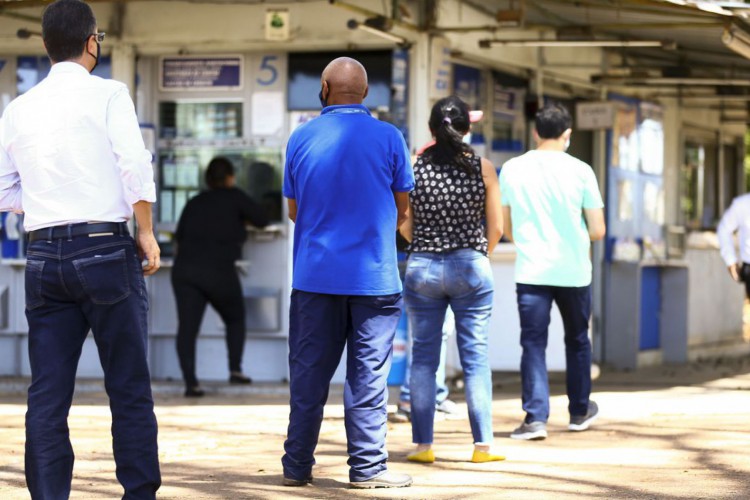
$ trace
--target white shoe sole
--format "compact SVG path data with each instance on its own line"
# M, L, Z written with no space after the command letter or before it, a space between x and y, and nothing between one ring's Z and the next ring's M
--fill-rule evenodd
M381 482L368 481L364 482L349 482L351 488L360 489L388 488L398 488L411 486L412 481L397 484L391 483Z
M521 434L512 434L509 436L513 439L522 440L543 440L547 438L547 430L541 430L539 431L532 432Z
M569 424L568 429L574 432L581 432L587 430L593 422L599 417L598 413L580 424Z
M358 482L350 482L349 484L351 488L362 489L387 488L398 488L411 486L413 481L411 477L409 480L401 483L395 483L387 481L382 481L378 478L374 478L366 481Z

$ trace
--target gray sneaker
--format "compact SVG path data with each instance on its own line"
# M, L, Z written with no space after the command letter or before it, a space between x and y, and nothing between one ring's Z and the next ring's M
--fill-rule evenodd
M547 436L546 423L538 421L529 423L525 422L511 433L510 437L514 439L525 440L544 440Z
M570 431L574 431L578 432L587 430L592 422L597 418L599 414L598 405L593 401L589 401L588 411L587 411L586 415L580 416L575 416L571 415L570 422L568 427Z
M401 423L410 422L411 418L410 406L399 403L397 409L394 413L389 415L389 421L396 423Z
M410 475L394 473L386 471L378 476L362 481L352 481L349 483L351 488L365 489L378 488L390 488L407 487L412 484L412 479Z

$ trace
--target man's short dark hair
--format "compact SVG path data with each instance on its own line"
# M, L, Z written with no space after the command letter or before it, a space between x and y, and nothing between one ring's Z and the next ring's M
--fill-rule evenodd
M535 125L538 136L542 139L557 139L568 129L572 127L572 119L570 114L564 106L558 103L547 103L535 114Z
M96 32L96 19L90 6L81 0L56 0L45 8L42 19L42 36L48 55L53 62L60 62L75 59L81 56L90 35Z
M212 189L223 188L226 184L227 178L233 176L235 171L231 161L224 157L216 157L209 162L205 175L206 184Z

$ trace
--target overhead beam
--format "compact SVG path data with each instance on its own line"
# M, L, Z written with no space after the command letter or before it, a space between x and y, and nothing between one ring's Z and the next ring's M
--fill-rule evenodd
M703 18L707 17L716 18L718 15L703 11L696 8L685 8L677 5L659 2L631 0L624 0L619 6L614 6L611 2L607 2L606 4L589 0L531 0L536 4L541 3L558 5L562 3L574 6L579 8L584 7L592 9L612 11L623 11L668 17L673 20L675 15L682 15L686 17L698 17ZM637 7L636 5L644 5L654 7L652 8Z

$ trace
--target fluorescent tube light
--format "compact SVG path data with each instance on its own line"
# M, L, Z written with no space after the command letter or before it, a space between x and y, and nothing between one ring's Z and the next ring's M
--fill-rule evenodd
M411 44L404 38L386 31L380 30L365 23L361 23L351 18L347 23L347 27L353 30L358 29L393 42L403 47L407 47Z
M489 48L490 45L514 46L537 47L653 47L674 48L673 42L668 42L656 40L556 40L534 39L506 40L498 40L490 39L488 40L480 40L479 45L483 48Z

